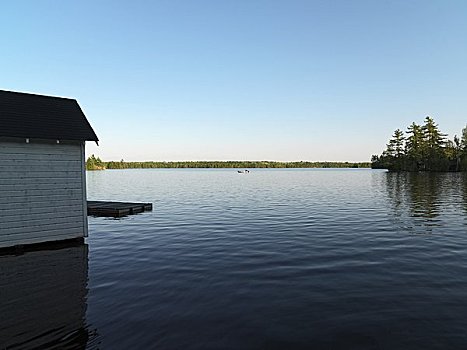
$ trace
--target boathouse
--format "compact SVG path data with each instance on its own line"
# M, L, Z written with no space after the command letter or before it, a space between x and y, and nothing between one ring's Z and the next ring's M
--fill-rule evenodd
M86 183L85 168L85 141L99 141L96 135L76 100L72 99L0 90L0 248L29 244L86 237L88 228L87 221Z

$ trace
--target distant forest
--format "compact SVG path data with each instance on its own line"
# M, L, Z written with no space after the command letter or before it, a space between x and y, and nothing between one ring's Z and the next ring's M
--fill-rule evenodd
M405 133L399 129L395 130L384 151L380 156L373 155L371 159L371 167L375 169L387 169L391 171L467 171L467 126L462 131L461 137L454 136L453 140L449 140L446 135L441 132L438 126L432 118L427 115L422 126L414 122L408 127Z
M91 155L86 162L86 166L87 170L120 169L153 168L235 168L239 169L258 168L370 168L370 162L350 163L352 162L310 162L306 161L292 162L257 161L187 161L165 162L158 162L152 161L140 162L110 161L104 162L98 157Z

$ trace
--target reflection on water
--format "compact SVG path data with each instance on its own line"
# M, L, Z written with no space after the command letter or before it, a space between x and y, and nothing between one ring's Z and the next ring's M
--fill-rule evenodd
M467 173L463 173L462 175L461 173L461 190L463 201L463 208L466 214L467 212ZM465 216L466 222L467 220L467 216Z
M88 245L69 246L61 250L31 252L18 256L0 256L0 348L17 349L47 348L56 349L283 349L464 349L467 343L467 301L464 294L467 289L467 179L466 174L402 174L365 170L254 170L247 177L230 170L149 170L95 172L88 174L90 198L154 202L154 211L121 219L90 218Z
M465 174L455 173L416 173L394 172L387 172L385 181L387 193L390 200L391 214L394 216L395 224L404 229L408 229L410 232L423 233L432 232L432 227L442 227L441 223L446 216L453 215L457 212L466 211L467 207L467 179Z
M467 289L467 195L465 177L460 174L399 174L367 170L304 170L256 169L245 177L230 169L208 170L148 170L88 172L89 198L100 199L154 202L154 211L118 220L90 217L90 275L87 320L98 328L102 349L318 349L464 349L467 343L467 301L464 294Z
M0 349L34 349L38 348L57 349L85 349L87 345L94 337L94 333L88 330L85 323L88 269L88 245L75 243L53 250L42 250L27 252L21 255L0 255Z

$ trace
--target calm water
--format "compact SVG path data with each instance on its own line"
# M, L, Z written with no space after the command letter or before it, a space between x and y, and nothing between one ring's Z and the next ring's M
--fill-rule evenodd
M44 345L48 348L133 349L454 349L467 348L467 176L460 174L399 174L367 170L254 170L249 174L237 174L235 170L154 170L93 171L88 174L88 199L154 202L154 211L121 219L89 218L89 237L84 245L49 251L30 252L20 256L0 256L0 348L25 349Z

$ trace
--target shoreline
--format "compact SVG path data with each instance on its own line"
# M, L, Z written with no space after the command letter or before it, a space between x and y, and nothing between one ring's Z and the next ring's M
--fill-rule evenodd
M214 169L218 168L229 169L257 169L261 168L265 169L270 168L284 169L305 168L313 168L320 169L333 168L337 169L342 168L352 168L356 169L360 168L371 169L371 162L316 162L302 161L288 162L266 161L178 161L162 162L152 161L136 162L114 161L101 161L98 157L99 163L88 161L91 159L97 160L91 156L86 163L87 170L123 169L145 169L149 168L162 169L182 169L186 168L195 169L199 168L206 169Z

